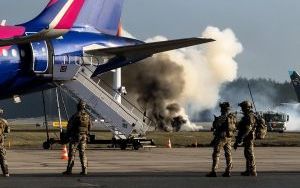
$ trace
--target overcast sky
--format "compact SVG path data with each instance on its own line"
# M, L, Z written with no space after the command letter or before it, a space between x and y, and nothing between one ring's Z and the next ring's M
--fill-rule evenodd
M231 28L243 45L244 49L243 53L236 58L239 63L239 76L251 78L263 77L270 78L280 81L289 80L288 74L288 70L295 69L300 71L300 62L298 57L300 56L300 0L270 0L266 1L256 0L190 0L186 1L180 0L125 0L125 4L122 21L124 28L138 38L143 40L158 35L162 35L172 39L186 37L200 36L203 30L209 25L218 27L222 29ZM40 12L49 0L0 0L0 19L7 19L9 24L21 23L33 17Z

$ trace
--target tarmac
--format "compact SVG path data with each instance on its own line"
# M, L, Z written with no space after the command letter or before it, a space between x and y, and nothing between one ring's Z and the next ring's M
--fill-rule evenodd
M283 188L295 187L300 188L300 147L261 147L255 148L258 174L258 177L241 177L239 172L244 171L245 161L243 157L243 149L241 148L233 152L234 167L232 177L228 178L219 177L215 178L208 178L204 176L211 169L211 160L212 148L174 148L170 149L166 148L142 149L138 151L128 150L91 149L87 151L89 163L89 175L80 177L79 172L81 171L79 159L76 160L72 176L64 176L61 174L65 169L67 161L61 160L61 150L35 150L29 149L19 150L7 150L10 173L10 178L0 177L0 187L41 187L45 188L50 187L98 187L102 188L115 187L164 187L220 187L224 188L228 187L232 188L239 187L247 188L254 187L285 187ZM224 156L221 156L219 176L224 171Z

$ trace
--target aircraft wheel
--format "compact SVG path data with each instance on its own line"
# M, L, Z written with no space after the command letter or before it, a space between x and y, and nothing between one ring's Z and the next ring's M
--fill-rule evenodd
M133 149L135 150L139 150L140 146L141 145L136 144L138 145L133 145Z
M43 149L47 150L50 149L51 145L50 142L46 141L43 143Z
M126 142L122 142L120 145L121 150L126 150L127 146L127 143Z

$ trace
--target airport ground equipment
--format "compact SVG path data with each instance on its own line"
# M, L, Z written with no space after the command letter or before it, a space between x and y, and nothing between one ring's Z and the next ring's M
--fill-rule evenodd
M113 95L114 93L119 92L113 89L108 87L112 91L106 91L109 89L105 89L99 85L103 83L99 77L91 78L96 68L100 62L94 57L86 57L82 58L78 57L60 56L55 56L54 59L61 59L64 61L55 61L63 63L53 65L53 79L57 86L63 90L69 95L76 100L81 99L85 101L88 107L88 110L92 116L102 122L114 135L112 140L103 141L96 140L95 136L91 135L89 139L89 143L100 144L110 143L113 146L120 146L121 149L125 149L129 145L136 149L140 147L144 144L153 144L153 140L147 140L144 136L149 127L152 122L143 112L133 105L130 101L123 99L121 104ZM47 148L58 140L52 140L48 138L48 143L44 144ZM65 132L61 131L61 139L63 142L64 133ZM59 110L59 100L57 100L58 104L58 112Z

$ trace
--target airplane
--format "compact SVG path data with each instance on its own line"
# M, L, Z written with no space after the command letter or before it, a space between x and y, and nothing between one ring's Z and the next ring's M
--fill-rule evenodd
M290 75L291 82L295 90L297 97L299 103L300 101L300 75L295 71L289 71L289 75Z
M48 4L45 8L39 15L28 22L12 26L5 25L6 20L1 23L0 30L0 99L8 98L13 96L52 88L56 86L52 77L53 65L63 63L54 56L73 56L82 57L85 55L110 57L105 64L97 66L92 76L92 78L108 71L135 63L143 59L150 57L154 54L166 51L211 42L215 40L207 38L190 38L158 42L146 43L142 41L119 36L120 28L120 21L122 10L124 0L50 0ZM85 50L90 46L94 46L97 48Z

